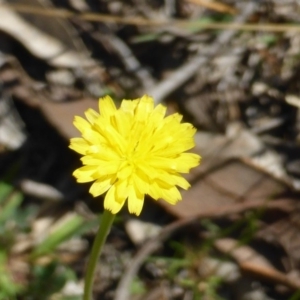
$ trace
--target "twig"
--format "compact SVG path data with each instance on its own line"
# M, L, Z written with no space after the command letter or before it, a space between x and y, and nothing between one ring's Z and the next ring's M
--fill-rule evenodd
M20 183L20 188L22 192L28 195L41 199L53 202L62 201L63 199L63 194L53 187L47 184L41 183L31 180L27 179L23 179Z
M233 15L237 14L238 10L233 7L218 1L204 0L184 0L187 2L193 3L193 4L201 6L220 12L233 14Z
M237 31L235 30L226 30L220 34L216 41L212 45L209 51L209 55L205 56L205 57L200 54L192 59L187 63L178 69L171 75L156 86L150 90L146 91L154 98L157 103L161 102L165 97L176 89L184 83L194 75L202 66L210 61L224 46L226 44L233 38ZM257 4L250 2L243 10L243 14L239 15L234 23L237 24L244 23L247 18L252 15L256 8Z
M194 217L182 219L174 222L168 225L161 231L159 235L149 240L138 252L129 264L122 277L116 290L114 300L128 300L130 296L129 293L129 288L133 279L136 275L139 269L149 255L150 255L160 247L164 240L165 240L173 233L177 230L186 226L190 225L194 222L199 221L199 219L204 218L223 217L232 214L240 213L250 209L254 209L264 207L267 209L275 208L290 211L295 210L296 201L285 199L277 200L273 201L269 201L263 204L261 200L255 201L250 201L226 206L218 210L214 209L200 214Z
M274 23L258 24L248 24L215 22L203 24L198 21L193 21L189 20L185 21L173 19L171 20L147 19L139 17L129 17L115 16L106 14L90 13L76 13L65 9L49 8L45 9L30 5L14 4L0 4L0 7L3 6L14 10L20 13L32 15L41 15L47 17L54 17L66 19L70 19L74 18L91 22L110 23L123 24L141 26L161 27L164 26L174 26L186 28L194 28L198 25L200 30L208 29L213 30L224 30L229 29L247 31L258 31L281 32L291 31L298 32L300 31L300 26L293 24L278 24Z
M155 82L153 78L146 68L143 67L134 55L130 48L126 44L125 42L115 35L102 34L100 35L96 34L93 34L94 37L111 46L123 62L125 66L127 71L134 73L141 83L144 89L149 89L154 86Z

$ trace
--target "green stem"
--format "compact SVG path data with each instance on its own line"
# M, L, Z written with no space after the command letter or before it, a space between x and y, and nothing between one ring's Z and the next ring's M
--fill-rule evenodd
M92 290L95 272L97 265L98 259L100 255L107 236L110 230L115 217L116 216L109 211L105 210L101 217L100 227L99 228L93 244L85 276L84 295L82 300L92 300Z

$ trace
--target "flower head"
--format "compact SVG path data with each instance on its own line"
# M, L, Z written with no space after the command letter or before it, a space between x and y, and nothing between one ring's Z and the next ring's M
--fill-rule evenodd
M196 130L190 123L180 123L182 116L176 113L165 117L166 107L160 104L155 107L153 99L146 95L139 99L133 100L123 100L119 109L116 108L114 102L109 96L99 99L99 108L100 114L90 108L85 112L86 120L75 115L74 125L82 134L82 138L72 138L70 148L83 155L81 159L84 166L76 170L73 174L79 182L93 182L89 192L95 197L107 192L104 201L104 208L115 214L121 209L127 199L129 212L139 215L142 209L145 195L149 195L156 200L161 198L174 205L182 198L177 186L187 189L191 186L179 173L188 173L190 169L197 166L200 161L200 155L184 152L194 147L194 135Z

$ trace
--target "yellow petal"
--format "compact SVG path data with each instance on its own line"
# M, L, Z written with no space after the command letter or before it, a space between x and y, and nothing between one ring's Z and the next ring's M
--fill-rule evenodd
M170 115L165 118L162 123L162 126L173 126L171 125L175 126L182 120L183 116L180 114L176 113L171 115Z
M132 115L134 114L135 109L138 104L139 100L123 100L121 104L120 109Z
M126 179L127 178L132 174L133 170L133 166L128 164L127 163L124 167L119 169L118 174L118 178L122 179Z
M153 123L159 124L163 119L165 115L167 108L164 106L160 104L158 105L157 105L154 109L151 114L151 119Z
M153 152L160 156L171 157L179 155L177 154L189 150L195 146L194 140L190 138L186 138L188 139L183 139L174 141L173 143L165 144L160 144L161 148L156 147L156 148L153 149Z
M82 137L86 140L91 144L97 145L98 144L104 143L106 140L96 131L91 128L87 128L83 133L82 131Z
M130 133L131 128L132 124L132 119L133 119L131 115L121 110L118 110L112 118L112 124L115 128L122 136L122 137L127 138Z
M119 154L115 151L116 149L110 146L111 145L103 144L102 143L98 145L94 145L90 146L88 153L88 154L92 155L96 158L103 160L110 161L119 160L120 158Z
M150 182L149 177L148 177L138 169L137 169L135 173L132 174L132 182L134 182L136 189L140 192L138 193L145 194L149 194L149 186Z
M81 154L85 155L88 151L90 147L89 143L85 142L87 141L81 138L72 138L70 141L70 143L69 148Z
M116 108L114 103L111 97L110 96L106 96L104 97L99 99L99 109L100 113L104 118L108 118L113 115L116 111Z
M155 200L157 200L163 196L161 190L162 190L160 186L155 181L153 182L149 185L149 190L148 194Z
M101 164L105 164L106 162L98 158L94 155L86 155L81 158L82 163L85 165L91 165L97 167Z
M157 169L170 170L176 170L177 164L175 159L164 157L158 157L154 156L156 157L152 157L150 161L149 159L149 165L153 167L153 168L157 170Z
M138 216L140 215L143 206L144 200L144 194L140 193L139 192L133 185L130 185L128 188L129 192L128 197L128 208L129 212Z
M152 183L156 176L156 169L150 166L147 162L142 162L144 163L139 163L137 166L138 172L140 172L140 174L144 174L148 179L149 183Z
M112 174L116 174L119 168L119 163L118 161L106 162L103 161L100 165L97 166L97 176L101 177L107 175Z
M87 121L81 117L77 116L75 116L73 122L74 126L82 133L91 128L91 124Z
M190 169L199 165L201 158L199 155L192 153L181 153L177 159L176 157L176 171L180 173L188 173Z
M107 210L111 211L112 214L116 214L120 211L123 206L125 202L126 198L122 199L118 199L119 201L116 200L116 188L114 184L108 191L105 197L104 202L104 208Z
M144 95L140 100L135 110L135 116L137 121L142 121L146 119L148 119L148 117L151 113L153 111L154 105L154 99L146 95Z
M92 124L94 123L97 118L99 118L99 113L98 113L92 109L87 109L89 110L85 111L85 115L88 121Z
M80 183L89 182L95 180L95 177L93 176L96 172L97 170L98 169L93 166L84 166L80 168L79 168L73 172L73 176L77 179L77 182L82 182Z
M99 131L107 143L111 145L111 146L122 150L123 149L125 148L127 144L126 141L118 131L110 124L102 122L99 122L102 120L98 119L96 123L94 125L95 129Z
M116 199L121 199L125 198L126 199L128 195L128 181L126 180L119 180L115 183L116 193Z
M162 198L169 203L173 205L177 203L178 201L182 200L181 194L180 193L176 187L172 187L168 189L161 189L162 196L160 197Z
M172 181L173 179L173 184L178 186L186 190L191 186L189 182L184 178L181 175L177 174L173 174L175 175L171 175Z
M94 197L96 197L104 193L112 186L113 176L112 176L105 178L101 178L94 182L91 187L89 191L93 196Z

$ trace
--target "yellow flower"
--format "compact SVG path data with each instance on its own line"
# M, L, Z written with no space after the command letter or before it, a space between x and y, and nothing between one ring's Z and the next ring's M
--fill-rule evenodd
M161 198L174 205L182 198L177 186L187 190L191 185L178 173L188 173L190 169L197 166L200 161L200 155L184 152L194 147L194 135L196 130L190 123L180 123L182 116L176 113L165 117L166 107L160 104L155 107L153 99L146 95L139 99L133 100L123 100L119 109L115 107L113 100L109 96L99 99L99 108L100 114L90 108L85 112L86 120L75 115L74 126L82 133L82 138L72 138L70 148L83 155L81 159L84 166L76 170L73 174L79 182L93 182L89 192L95 197L107 192L104 201L104 208L115 214L120 211L127 199L129 212L139 215L143 206L145 193L149 195L156 200Z

